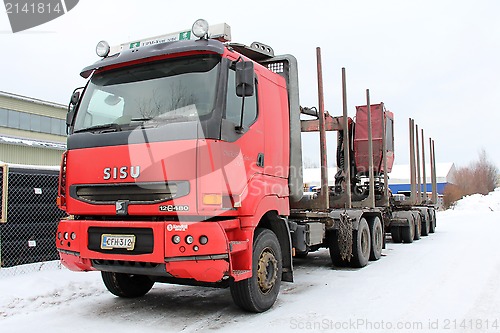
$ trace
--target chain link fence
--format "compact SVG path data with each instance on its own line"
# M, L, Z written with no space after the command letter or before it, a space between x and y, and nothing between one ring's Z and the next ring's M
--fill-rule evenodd
M59 257L55 245L55 237L58 221L66 214L58 208L56 202L58 179L58 168L49 168L22 166L1 166L0 171L0 183L2 202L0 210L1 217L0 230L0 276L21 274L50 267L54 268L60 267L58 261Z

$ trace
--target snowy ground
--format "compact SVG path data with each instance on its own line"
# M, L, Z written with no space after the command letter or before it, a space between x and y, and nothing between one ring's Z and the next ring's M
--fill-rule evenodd
M0 278L0 328L1 332L129 332L201 332L213 330L224 332L283 332L292 331L315 332L319 331L362 332L500 332L500 190L486 196L472 196L464 199L452 210L439 213L437 232L412 244L398 244L388 243L382 259L362 269L340 269L332 267L327 251L312 253L307 259L295 260L295 283L284 283L276 305L264 314L248 314L237 309L233 304L228 290L157 284L150 293L141 299L127 300L115 297L105 290L98 272L79 273L56 269Z

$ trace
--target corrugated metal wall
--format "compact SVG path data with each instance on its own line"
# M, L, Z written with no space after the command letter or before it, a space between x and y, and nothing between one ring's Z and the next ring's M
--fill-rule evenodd
M0 161L4 162L17 164L36 165L56 166L60 165L61 159L63 152L62 150L22 146L18 145L2 144L0 142Z
M45 104L41 103L32 102L20 99L13 98L5 96L0 96L0 107L7 109L31 113L63 119L65 119L66 113L66 108L62 106L51 105L50 103Z
M0 143L0 161L15 164L40 165L44 165L59 166L63 151L58 149L39 147L32 147L28 145L24 145ZM57 104L5 93L0 93L0 108L41 115L61 119L65 119L66 113L66 107ZM16 138L23 138L43 141L65 143L66 137L52 134L21 130L16 128L0 127L0 135Z

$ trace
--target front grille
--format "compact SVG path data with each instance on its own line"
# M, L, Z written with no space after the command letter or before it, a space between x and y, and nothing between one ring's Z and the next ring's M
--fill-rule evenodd
M150 228L123 228L101 227L90 227L88 230L88 249L96 252L114 254L132 254L130 255L148 254L152 253L154 248L154 243L153 230ZM101 249L102 234L121 235L135 235L135 245L133 250L121 249L122 248L106 249Z
M140 183L91 184L79 185L70 185L70 196L75 199L94 204L113 204L117 201L127 200L132 204L152 204L170 200L184 196L189 193L189 182L183 181L182 182Z

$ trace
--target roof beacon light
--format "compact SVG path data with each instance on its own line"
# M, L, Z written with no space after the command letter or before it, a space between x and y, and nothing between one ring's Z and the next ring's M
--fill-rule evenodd
M109 44L105 41L101 41L97 44L96 48L96 52L99 57L103 57L103 58L107 57L110 52L110 48Z
M194 22L194 23L192 27L192 31L195 36L199 38L208 38L209 26L208 22L203 19L199 19Z

